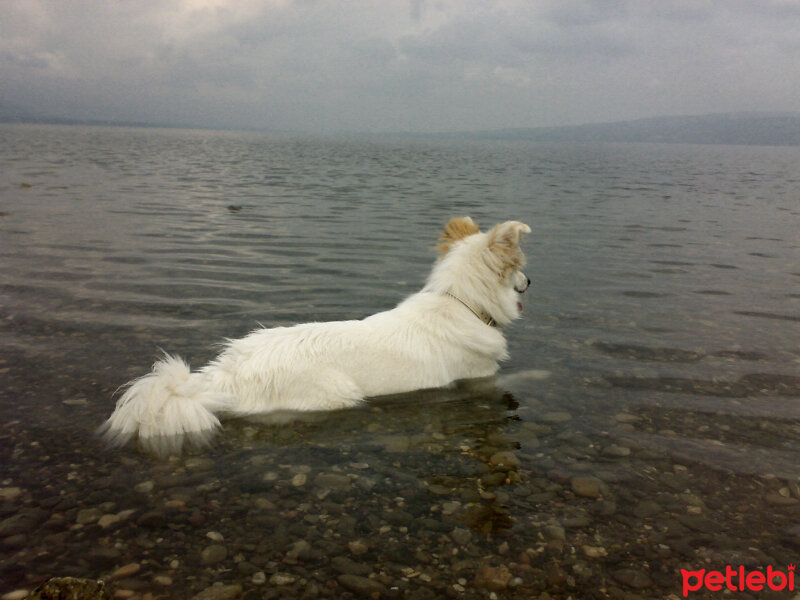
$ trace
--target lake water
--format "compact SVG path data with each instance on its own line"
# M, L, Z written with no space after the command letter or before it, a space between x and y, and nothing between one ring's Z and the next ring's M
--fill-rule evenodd
M680 598L683 569L781 569L800 560L800 148L651 145L595 145L382 138L327 138L200 131L1 125L0 135L0 595L34 587L51 576L101 577L119 598L349 598ZM373 400L361 408L282 422L229 420L214 449L158 461L131 449L108 453L92 433L110 413L116 388L147 371L161 348L183 355L197 368L215 355L218 341L264 326L361 317L391 307L423 284L444 222L468 214L485 227L506 219L523 220L534 230L524 243L530 280L523 318L507 329L511 355L496 380ZM786 589L735 597L794 598ZM702 588L689 597L720 597Z

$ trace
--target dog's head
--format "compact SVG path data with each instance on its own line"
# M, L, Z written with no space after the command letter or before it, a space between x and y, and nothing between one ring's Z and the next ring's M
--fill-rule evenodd
M441 293L451 293L488 315L499 325L505 325L520 315L522 307L518 297L529 287L530 281L521 270L525 264L525 257L520 247L521 235L531 231L530 226L518 221L508 221L497 225L487 232L480 232L479 227L468 217L452 218L446 225L437 247L441 256L433 270L425 290Z

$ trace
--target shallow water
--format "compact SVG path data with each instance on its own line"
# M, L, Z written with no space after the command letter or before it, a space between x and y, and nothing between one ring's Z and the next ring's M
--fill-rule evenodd
M105 578L118 597L191 597L218 582L218 594L249 598L380 596L390 598L681 598L681 569L784 569L800 555L800 150L791 148L546 144L304 137L215 132L2 125L0 129L0 434L0 593L32 588L51 575ZM159 462L134 451L106 452L91 435L111 411L116 387L145 372L161 348L184 355L196 367L214 356L219 339L243 335L256 326L360 317L389 307L422 286L439 229L452 216L465 214L486 226L505 219L525 220L534 230L525 243L531 285L523 318L508 329L511 355L497 379L375 400L358 409L302 417L228 421L215 449ZM793 598L795 591L738 592L737 597ZM719 597L720 593L695 591L689 597Z

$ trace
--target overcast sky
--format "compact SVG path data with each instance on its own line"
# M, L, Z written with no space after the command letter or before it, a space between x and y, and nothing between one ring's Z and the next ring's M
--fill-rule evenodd
M655 116L747 111L800 111L800 0L148 0L0 0L0 111L24 110L35 115L216 127L317 131L444 131L602 122Z

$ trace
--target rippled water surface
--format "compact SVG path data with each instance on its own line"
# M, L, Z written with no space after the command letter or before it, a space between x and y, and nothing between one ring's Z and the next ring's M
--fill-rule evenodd
M52 575L102 578L119 598L188 598L201 593L222 598L679 598L682 594L681 569L784 569L800 557L800 150L791 148L545 144L398 139L320 138L241 133L2 125L0 137L0 594L33 588ZM215 449L159 462L131 450L107 453L92 432L109 414L117 386L146 372L160 349L182 354L196 367L213 357L220 339L244 335L254 327L360 317L388 308L423 285L439 230L449 218L466 213L485 227L506 219L523 220L534 229L525 242L530 280L523 319L508 328L511 355L497 379L375 400L361 408L288 420L229 420ZM739 597L793 598L786 590L736 593ZM720 597L700 589L689 597Z

